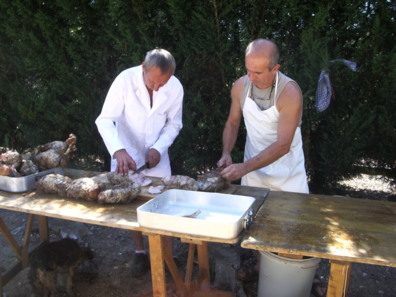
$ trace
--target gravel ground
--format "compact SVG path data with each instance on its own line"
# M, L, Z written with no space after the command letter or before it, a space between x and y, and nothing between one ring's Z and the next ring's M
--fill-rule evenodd
M140 278L132 278L129 271L133 263L133 244L129 232L124 230L84 224L79 224L60 220L50 219L50 241L61 239L62 233L77 236L81 242L90 246L96 255L93 260L85 263L80 267L75 282L75 288L78 296L83 297L143 297L150 296L151 278L149 272ZM396 296L396 268L361 264L353 264L350 287L348 297L390 297ZM362 175L361 177L340 183L340 194L345 196L384 200L393 200L396 193L395 188L375 176ZM238 252L242 257L243 261L252 261L252 251L240 249L231 245L209 245L209 251L211 255L230 255L223 262L231 262L229 272L233 276L239 262ZM3 288L3 297L21 297L30 296L31 290L27 280L27 273L28 269L24 269ZM17 239L21 243L26 222L26 214L18 213L4 210L0 210L0 216ZM11 267L16 260L15 256L8 246L4 238L0 235L0 274L4 272ZM242 284L237 281L236 285L242 288L238 293L238 297L257 297L258 282L253 282ZM327 260L322 260L317 271L318 276L326 285L330 268ZM184 263L187 249L184 244L176 241L176 249L181 263ZM37 225L35 223L31 240L34 245L39 239ZM66 296L61 287L58 296Z

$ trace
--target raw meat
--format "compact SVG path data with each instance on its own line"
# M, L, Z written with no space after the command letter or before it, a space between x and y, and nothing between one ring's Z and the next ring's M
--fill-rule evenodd
M66 176L58 174L51 174L44 176L37 181L36 184L36 189L38 193L55 194L61 196L66 196L67 189L70 184L71 184L72 180L72 179Z
M34 160L36 164L38 164L39 169L42 171L53 168L58 167L62 156L56 150L52 149L45 151L35 156Z
M198 186L197 185L196 180L188 176L180 175L172 175L174 176L164 177L162 180L163 184L169 189L179 189L194 190L192 191L198 190Z
M71 155L76 149L76 143L77 139L74 134L70 134L68 138L65 142L59 141L55 141L39 146L34 149L34 152L38 152L34 157L34 161L37 165L41 171L54 168L59 166L63 167L67 166Z
M140 185L138 184L132 183L128 182L130 183L125 183L113 186L110 187L105 190L100 192L98 196L98 202L101 203L128 203L132 201L133 199L137 197L141 190Z
M91 201L96 201L100 203L128 203L134 199L139 194L141 190L140 184L136 184L131 182L128 177L124 177L120 175L111 172L104 175L89 177L84 177L72 180L71 178L57 174L50 174L43 177L38 181L36 183L37 192L41 193L54 194L59 196L77 199L81 199Z
M98 196L100 192L106 188L105 184L102 184L97 182L91 178L87 177L76 179L75 179L68 185L66 193L66 196L70 198L81 199L92 201L94 201L98 200Z
M219 170L213 170L201 175L198 176L197 184L198 188L199 191L212 192L217 192L224 189L228 188L230 184L230 182L222 177Z
M22 161L22 165L20 169L20 171L21 175L25 176L37 173L38 171L39 173L39 168L35 165L33 161L29 159L23 159Z
M198 175L198 181L188 176L179 175L175 175L168 177L162 178L162 183L169 189L183 189L196 191L215 192L228 188L231 183L222 177L219 170L214 170L209 172L208 172L203 175Z
M199 191L212 192L217 192L221 190L223 190L229 187L230 183L230 182L225 179L221 177L208 177L210 178L198 179L197 183L198 189Z
M30 175L38 172L59 167L66 167L73 152L76 151L76 143L77 139L74 134L70 134L68 138L64 141L55 141L42 145L27 149L20 154L19 152L1 147L0 150L0 175L15 177Z
M20 166L22 159L21 155L16 151L9 150L1 154L0 155L0 162L7 165L11 165L15 168L17 168Z
M108 172L107 175L108 181L109 179L110 184L114 185L122 183L126 183L131 182L131 181L128 176L124 176L120 174L118 174L114 172Z
M21 175L15 168L13 165L9 165L0 163L0 175L14 177L20 177Z
M52 141L52 142L37 146L36 149L40 152L49 151L47 150L52 150L59 154L66 152L66 151L68 147L68 143L61 141Z
M147 186L151 184L152 180L144 175L143 173L139 173L137 174L132 171L130 171L127 177L120 174L118 174L114 172L109 172L107 175L109 180L111 184L116 184L128 182L131 183L137 183L141 185L142 186Z

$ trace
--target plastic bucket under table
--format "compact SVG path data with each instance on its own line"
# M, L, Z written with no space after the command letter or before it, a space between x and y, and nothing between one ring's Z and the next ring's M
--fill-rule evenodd
M281 257L281 256L265 251L261 251L259 282L258 297L310 297L310 294L315 273L321 259L319 258L298 259Z

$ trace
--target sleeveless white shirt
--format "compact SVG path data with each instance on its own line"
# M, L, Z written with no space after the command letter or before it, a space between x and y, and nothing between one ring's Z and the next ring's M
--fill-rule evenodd
M272 190L307 193L309 192L304 162L304 157L302 143L301 129L297 126L290 149L288 153L269 165L249 173L242 178L242 185L262 187L268 188ZM265 110L261 110L248 93L242 108L247 134L244 156L244 161L252 158L277 140L277 130L279 118L279 111L277 110L276 103L280 94L288 82L295 82L278 71L276 79L274 97L274 105Z

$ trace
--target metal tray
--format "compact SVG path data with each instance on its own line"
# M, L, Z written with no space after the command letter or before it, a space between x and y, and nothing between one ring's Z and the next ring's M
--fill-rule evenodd
M248 196L182 190L176 189L171 189L161 194L137 208L137 219L140 226L150 228L180 233L192 235L196 235L215 238L230 239L236 238L249 221L251 221L252 212L250 211L255 198Z
M59 174L64 174L62 168L59 167L43 171L33 174L21 177L16 177L0 176L0 190L11 192L23 192L31 190L36 188L36 181L38 178L48 174L54 173Z

